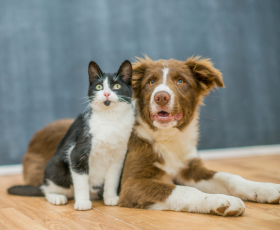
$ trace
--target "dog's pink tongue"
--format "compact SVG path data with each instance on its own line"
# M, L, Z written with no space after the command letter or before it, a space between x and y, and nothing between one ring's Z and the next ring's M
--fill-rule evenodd
M176 114L175 117L176 120L181 120L183 117L183 112L179 112L181 113Z
M169 115L170 114L164 111L160 111L158 114L158 116L163 117L168 117Z

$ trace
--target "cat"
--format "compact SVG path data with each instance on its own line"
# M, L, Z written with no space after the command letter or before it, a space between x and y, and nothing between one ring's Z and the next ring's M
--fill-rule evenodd
M99 197L100 188L103 188L103 197L105 205L117 205L119 197L117 193L122 169L127 149L127 144L135 121L132 100L132 64L127 60L122 63L117 73L113 74L107 74L102 72L100 68L95 62L91 61L88 68L89 80L88 97L89 101L88 110L78 116L61 141L54 156L48 163L45 170L43 184L37 187L27 186L17 186L11 187L8 191L9 194L29 196L45 196L46 200L51 203L57 205L66 204L69 198L75 198L74 208L77 210L88 210L92 208L91 200Z

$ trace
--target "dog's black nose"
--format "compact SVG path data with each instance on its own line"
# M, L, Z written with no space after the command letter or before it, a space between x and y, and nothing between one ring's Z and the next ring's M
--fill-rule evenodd
M163 91L156 93L154 97L155 102L159 105L162 106L166 105L170 100L170 95L166 92Z

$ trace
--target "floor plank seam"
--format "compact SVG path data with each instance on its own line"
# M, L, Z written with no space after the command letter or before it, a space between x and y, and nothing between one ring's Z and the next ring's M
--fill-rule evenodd
M124 223L129 225L140 230L144 230L143 229L133 225L122 220L111 215L101 211L102 210L100 210L96 208L93 208L103 214L115 219L116 220L117 220Z

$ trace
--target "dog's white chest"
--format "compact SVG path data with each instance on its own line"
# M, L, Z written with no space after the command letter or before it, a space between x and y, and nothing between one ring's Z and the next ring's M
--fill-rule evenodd
M185 168L188 161L193 158L198 157L197 154L196 143L197 137L193 138L191 134L190 136L188 130L185 130L185 132L182 132L176 129L174 129L168 132L162 131L157 133L153 133L153 138L154 142L153 147L155 152L163 158L164 162L163 164L155 163L155 166L165 171L169 176L175 177L181 169Z
M167 173L169 175L173 177L177 174L179 170L183 168L184 166L183 161L184 163L184 155L179 153L182 153L180 152L178 146L178 142L176 147L171 143L157 142L153 145L154 147L154 151L158 154L163 158L164 162L165 163L161 164L157 162L156 161L155 166L161 169Z

